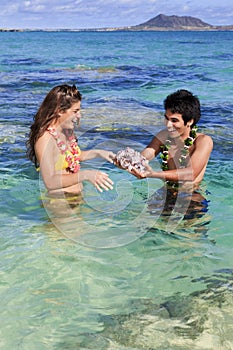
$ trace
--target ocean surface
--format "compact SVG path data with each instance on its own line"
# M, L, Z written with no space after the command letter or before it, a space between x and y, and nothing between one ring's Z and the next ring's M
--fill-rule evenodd
M89 349L108 350L233 350L233 159L232 116L233 104L233 32L16 32L0 33L0 274L0 349L5 350ZM126 172L100 160L89 161L84 167L97 168L107 171L114 182L114 190L98 194L90 184L85 183L83 198L79 205L64 199L48 200L39 174L25 155L27 135L34 115L48 91L54 86L63 83L76 84L83 96L81 125L77 132L80 148L107 148L115 152L128 146L140 151L163 126L163 101L167 95L181 88L189 89L200 98L203 114L198 128L213 138L214 146L202 186L208 206L196 215L185 216L178 206L172 215L165 218L147 208L150 199L162 186L161 180L138 180ZM153 160L152 167L159 168L159 160Z

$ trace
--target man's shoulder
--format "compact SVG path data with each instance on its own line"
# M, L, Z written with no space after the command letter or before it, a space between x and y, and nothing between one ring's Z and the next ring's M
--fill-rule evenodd
M154 138L158 139L161 143L164 143L165 141L168 137L168 133L167 129L163 129L157 133Z
M213 147L213 141L211 137L211 136L208 135L203 133L198 133L194 143L195 143L196 146L200 146L201 147L203 145L209 145L209 147Z
M196 138L196 142L213 142L211 136L208 135L203 133L198 133Z

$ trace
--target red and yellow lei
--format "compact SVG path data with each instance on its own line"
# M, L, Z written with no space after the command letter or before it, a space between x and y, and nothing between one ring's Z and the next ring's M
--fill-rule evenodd
M54 138L61 153L65 155L65 159L68 165L66 169L68 171L73 173L77 173L80 169L80 156L81 152L76 140L76 139L73 133L68 139L69 143L69 147L63 142L59 136L59 135L55 128L49 127L47 130Z

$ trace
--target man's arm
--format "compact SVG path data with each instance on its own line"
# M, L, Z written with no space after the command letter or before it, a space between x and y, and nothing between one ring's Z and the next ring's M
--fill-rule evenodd
M150 161L151 160L159 154L161 150L161 146L166 138L167 134L164 129L156 135L148 145L141 153L146 159Z
M211 152L213 148L213 142L210 136L200 134L195 141L195 148L191 156L187 167L183 168L164 171L155 171L148 167L148 171L144 173L140 173L135 171L134 175L141 178L147 177L154 178L158 178L164 180L177 182L180 181L195 181L199 177L203 178L205 169L207 165Z

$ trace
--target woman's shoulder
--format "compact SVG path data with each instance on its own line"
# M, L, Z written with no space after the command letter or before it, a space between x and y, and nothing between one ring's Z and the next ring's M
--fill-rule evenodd
M42 143L40 142L44 143L42 142L47 142L52 139L52 137L48 130L45 130L42 135L41 134L37 140L37 142Z
M37 139L37 140L35 144L35 149L38 153L41 150L43 150L48 147L51 149L52 146L52 149L55 145L54 139L53 138L47 130Z

